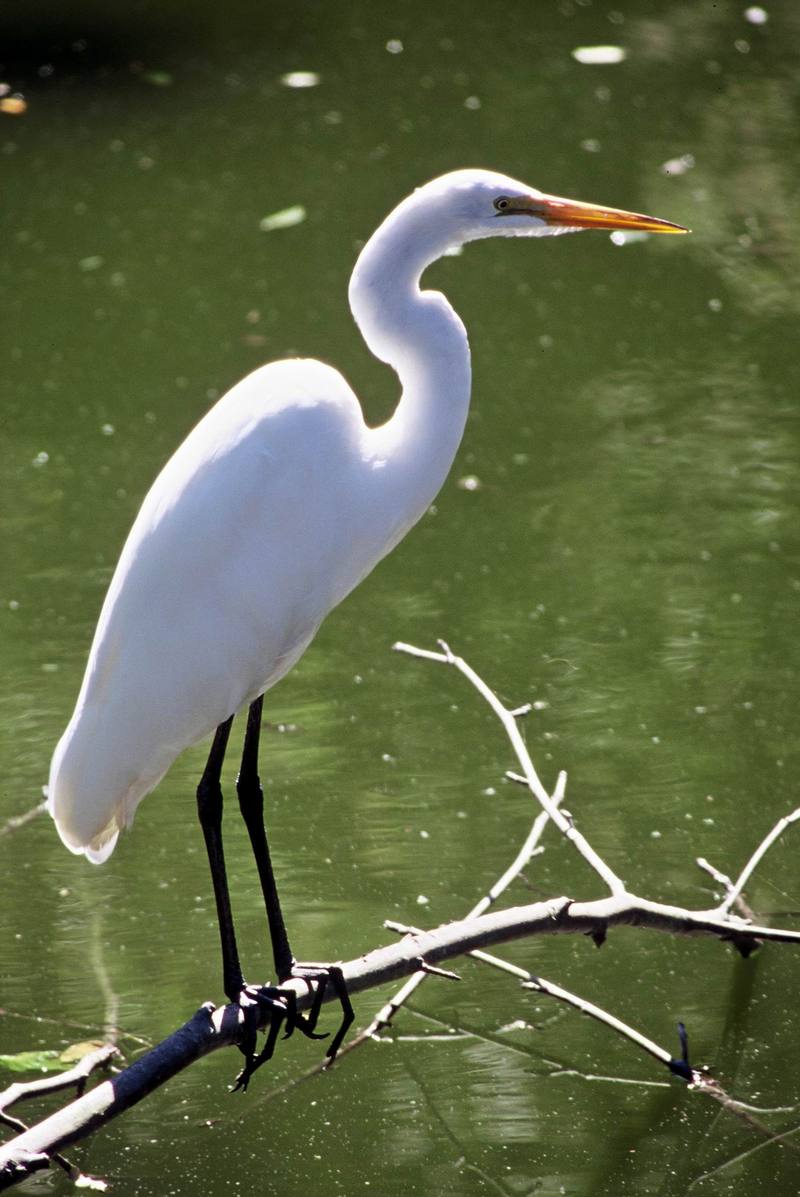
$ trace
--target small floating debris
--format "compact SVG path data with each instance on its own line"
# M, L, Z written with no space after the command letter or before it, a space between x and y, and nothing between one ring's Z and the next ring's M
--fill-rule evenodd
M679 176L684 174L695 166L695 159L692 154L687 153L665 161L659 168L662 174L670 176Z
M624 61L627 56L627 52L623 47L616 45L597 45L593 46L579 46L572 50L572 57L581 64L590 65L613 65Z
M279 230L295 226L305 221L307 215L305 207L301 205L294 205L265 216L259 223L259 229L266 232Z
M0 111L9 115L21 115L26 112L28 106L26 101L20 93L8 94L8 87L5 83L0 86Z
M299 89L310 88L318 85L321 81L321 77L318 73L311 71L292 71L281 76L280 81L284 86L294 89Z
M470 492L479 490L481 488L482 484L479 478L474 475L468 475L459 479L457 483L458 488Z
M745 19L750 23L756 25L765 25L769 19L769 14L762 6L749 6L744 12Z
M610 234L610 241L617 246L623 246L648 240L649 235L646 231L636 230L626 231L620 230L616 230Z

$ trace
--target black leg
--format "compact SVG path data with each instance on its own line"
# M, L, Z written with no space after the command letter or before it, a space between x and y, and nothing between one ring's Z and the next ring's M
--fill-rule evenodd
M203 832L211 871L223 955L223 988L230 1002L238 1001L244 984L235 935L225 865L221 831L223 802L220 777L223 761L233 719L232 716L217 728L207 762L197 790L198 815Z
M329 980L342 1006L342 1021L326 1054L333 1059L344 1036L354 1017L341 969L337 966L322 964L297 964L291 950L274 877L263 815L263 793L258 772L258 757L263 701L263 695L253 701L249 709L241 766L237 786L240 808L247 829L257 866L268 919L278 985L293 977L303 978L309 986L315 981L317 987L308 1017L287 1015L287 1035L295 1027L309 1038L325 1038L314 1033L327 984Z
M263 700L263 695L250 704L240 772L237 781L237 791L241 813L246 826L257 866L266 909L278 983L292 976L292 969L295 962L290 946L275 881L263 816L263 793L258 772L258 756Z

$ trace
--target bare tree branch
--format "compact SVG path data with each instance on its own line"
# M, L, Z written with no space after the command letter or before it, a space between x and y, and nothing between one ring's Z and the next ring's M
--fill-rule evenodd
M118 1054L116 1047L107 1043L87 1053L69 1070L33 1081L13 1083L0 1093L0 1121L18 1132L17 1143L30 1129L18 1119L8 1114L8 1109L15 1103L75 1087L79 1095L83 1093L87 1080L93 1072L109 1064L112 1058ZM58 1151L41 1152L23 1147L18 1158L9 1167L10 1184L32 1172L48 1167L51 1160L59 1165L74 1182L82 1182L85 1187L104 1189L105 1185L86 1176ZM5 1170L0 1166L0 1187L5 1187Z
M726 899L713 909L694 911L648 900L633 894L597 854L561 807L567 775L560 773L552 798L543 788L519 731L517 719L531 708L507 709L471 667L441 642L442 653L433 653L397 643L397 650L456 667L481 694L501 720L522 768L522 775L509 774L528 788L543 807L516 858L465 919L426 932L390 923L404 935L400 941L373 951L341 965L346 985L352 994L404 978L410 978L364 1030L340 1051L339 1058L381 1030L428 975L454 976L439 967L445 961L467 952L486 965L502 969L535 990L569 1004L615 1030L684 1079L702 1087L731 1108L737 1107L711 1078L691 1068L685 1055L678 1061L652 1040L586 999L484 951L489 946L535 935L585 934L601 945L611 927L626 926L675 934L713 936L730 943L746 956L763 940L800 944L800 931L766 927L731 913L754 869L784 829L800 817L800 809L780 821L764 839L734 883L706 867L726 887ZM0 1119L22 1133L0 1149L0 1189L8 1187L54 1159L70 1170L71 1165L56 1154L132 1106L186 1067L217 1048L241 1043L244 1029L244 1011L236 1004L217 1009L207 1002L184 1025L121 1072L29 1129L5 1111L13 1102L78 1083L81 1088L92 1065L82 1062L70 1074L9 1088L0 1098ZM566 896L490 913L490 908L532 858L547 822L551 820L608 886L609 897L582 903ZM116 1033L117 1001L97 950L92 958L107 1004L106 1021L112 1034ZM315 999L316 987L295 979L283 987L293 989L299 1010L307 1009ZM115 1050L110 1044L103 1049L105 1060ZM265 1023L270 1016L266 1004L260 1016ZM334 1000L335 993L325 991L324 1001Z
M354 994L417 972L420 958L433 965L477 949L537 934L598 934L613 926L631 926L687 935L713 935L741 946L757 938L800 943L800 932L755 926L732 916L724 918L713 912L695 912L627 895L580 903L565 897L495 912L449 924L421 934L405 936L399 943L379 948L341 966L348 990ZM104 1082L0 1149L0 1189L16 1181L31 1171L30 1161L68 1146L127 1109L196 1060L214 1050L240 1041L243 1015L239 1006L229 1005L216 1010L208 1003L179 1029L113 1079ZM308 1008L314 998L303 980L288 982L296 991L298 1009Z
M399 641L393 645L395 651L452 666L464 675L478 691L500 719L519 761L527 784L551 820L564 837L570 841L593 869L604 881L612 894L622 894L626 891L624 883L599 856L569 818L558 809L538 776L516 722L516 712L506 708L479 675L460 657L453 654L446 642L439 640L443 652L437 653L417 648ZM529 708L524 707L517 709L526 714Z
M695 862L699 868L705 872L728 894L733 894L734 884L730 877L718 870L705 857L698 857ZM747 920L754 921L756 916L743 897L741 893L738 893L732 903L739 915Z
M732 907L741 893L753 872L771 846L779 837L785 829L800 818L800 807L778 821L762 841L745 865L736 881L732 886L718 908L720 914L726 914Z

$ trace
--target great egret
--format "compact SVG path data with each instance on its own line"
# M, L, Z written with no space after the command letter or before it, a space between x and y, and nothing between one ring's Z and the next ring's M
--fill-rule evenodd
M265 364L232 388L194 428L154 482L135 520L104 601L76 708L52 758L47 804L65 846L98 864L109 856L140 802L183 750L217 729L196 797L211 868L221 938L225 994L246 1006L254 993L244 983L234 932L223 856L221 768L234 713L250 704L237 794L260 874L279 985L293 976L317 977L319 1001L325 979L333 975L346 1013L328 1052L334 1055L351 1015L340 977L321 966L297 966L289 944L271 868L257 763L263 694L293 667L327 615L423 515L447 476L461 439L470 399L470 355L465 329L444 295L418 286L424 270L453 246L492 236L540 236L588 228L682 233L682 226L639 214L549 196L499 173L464 169L436 178L403 200L372 236L358 258L349 287L350 308L370 350L397 373L403 390L393 416L381 427L367 427L357 398L340 373L317 360L293 359ZM286 1008L290 999L273 990L289 1024L311 1032L320 1006L304 1024Z

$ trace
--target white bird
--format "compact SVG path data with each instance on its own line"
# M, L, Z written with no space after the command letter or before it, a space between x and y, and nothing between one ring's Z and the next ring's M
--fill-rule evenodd
M250 703L243 761L237 787L264 890L278 981L328 974L295 964L282 919L264 831L257 756L263 694L288 672L309 645L325 616L357 585L425 513L447 476L460 442L470 402L470 355L465 327L442 293L419 289L422 272L454 245L492 236L542 236L590 227L680 234L683 227L655 218L550 196L500 174L481 170L460 170L433 180L402 201L372 236L358 258L348 290L351 310L370 351L394 370L403 389L393 416L379 428L366 425L357 397L338 370L313 359L292 359L265 364L235 386L201 419L157 477L132 526L104 602L74 714L53 753L47 805L65 846L98 864L107 858L139 805L183 750L217 730L197 798L210 861L222 941L224 990L232 1002L248 991L239 965L222 854L220 772L233 714ZM347 1015L329 1050L334 1053L344 1031Z

